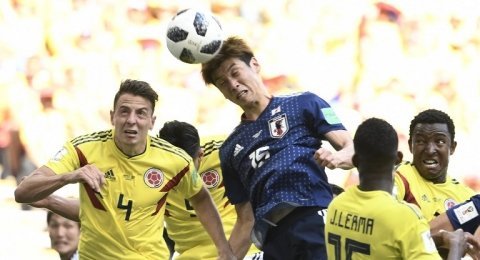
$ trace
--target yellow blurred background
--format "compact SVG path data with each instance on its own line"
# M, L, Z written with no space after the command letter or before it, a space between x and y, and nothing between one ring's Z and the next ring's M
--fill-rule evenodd
M451 159L450 174L479 191L478 168L470 163L479 159L478 150L480 139L475 136L480 130L480 0L392 0L384 1L362 0L177 0L0 0L0 151L3 155L14 146L18 155L10 169L18 175L30 168L41 165L60 148L64 141L77 135L110 127L108 112L112 107L114 94L122 79L133 78L148 81L161 95L155 111L158 117L154 133L167 121L175 119L189 122L198 127L201 135L225 135L239 122L240 111L224 99L218 91L202 82L199 65L185 64L175 59L165 47L165 32L169 19L179 10L190 7L210 8L221 24L227 35L240 35L251 44L261 64L264 80L273 93L280 94L310 90L330 102L352 134L363 119L373 116L386 119L397 129L406 160L411 158L406 142L410 120L421 110L435 108L447 112L456 124L457 150ZM6 172L0 181L0 259L57 259L56 254L50 250L44 210L24 210L12 200L16 180ZM343 186L353 185L356 180L355 172L329 171L331 181Z

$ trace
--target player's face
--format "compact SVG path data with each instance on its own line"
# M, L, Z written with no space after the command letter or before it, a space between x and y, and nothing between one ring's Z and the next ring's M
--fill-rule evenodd
M245 110L247 107L257 104L263 93L263 88L261 82L261 78L259 75L260 67L255 58L252 58L249 66L239 59L235 58L231 58L224 61L221 65L215 72L213 76L214 84L221 92L225 97Z
M446 178L450 155L454 153L456 146L456 142L452 142L448 128L446 124L438 123L432 124L416 124L412 133L412 138L409 143L409 148L413 155L413 163L422 177L435 183L440 183L444 182Z
M53 214L48 225L48 230L51 242L51 247L55 250L61 255L72 255L77 249L79 240L80 230L78 223L55 214Z
M148 133L153 127L155 120L155 116L153 116L152 106L148 100L140 96L137 96L127 93L120 96L114 110L110 112L111 121L115 129L115 142L118 148L128 155L132 156L140 154L145 151L147 137Z

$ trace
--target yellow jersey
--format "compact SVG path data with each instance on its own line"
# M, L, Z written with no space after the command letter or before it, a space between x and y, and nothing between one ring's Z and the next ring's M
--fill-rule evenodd
M169 236L175 243L175 249L176 253L173 259L203 259L217 259L218 254L213 242L207 232L206 233L193 208L181 193L174 191L169 194L167 200L165 221ZM225 188L223 184L223 178L220 166L219 152L219 148L224 141L211 140L202 145L204 152L198 171L200 176L210 193L220 215L227 238L229 237L237 218L235 208L229 201L225 194ZM259 251L252 245L248 254L252 254Z
M457 204L465 201L475 194L473 190L467 186L462 184L456 180L447 176L445 183L440 183L436 184L424 179L418 172L414 165L408 162L405 162L396 169L395 178L395 183L393 193L398 199L417 205L421 210L428 222L443 212Z
M357 186L353 186L333 199L328 208L325 220L325 235L328 259L441 259L438 253L433 240L430 235L430 229L428 223L416 206L397 200L389 193L382 191L361 191Z
M95 193L88 185L80 185L80 209L81 231L79 247L80 259L168 259L169 253L162 235L164 224L164 217L165 205L168 193L174 190L188 198L198 193L203 184L196 171L191 157L182 150L159 138L148 136L147 144L145 152L137 156L129 157L119 150L113 140L113 130L109 130L80 136L68 142L64 146L46 165L58 174L69 172L88 164L95 165L100 171L104 172L106 182L99 193Z

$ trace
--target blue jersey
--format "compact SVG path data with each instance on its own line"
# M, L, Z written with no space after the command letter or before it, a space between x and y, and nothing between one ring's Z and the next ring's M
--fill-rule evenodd
M480 214L479 216L480 208L480 193L471 197L470 199L463 203L455 205L455 206L447 210L446 213L452 226L454 230L461 228L464 231L474 234L476 230L480 224Z
M321 140L325 140L324 135L331 131L345 129L327 102L311 92L305 92L292 95L273 97L269 104L256 121L242 120L220 148L221 164L227 196L233 205L250 200L257 221L265 218L266 214L279 205L286 202L296 206L318 206L326 208L332 199L332 193L323 167L319 166L314 159L314 152L321 147Z

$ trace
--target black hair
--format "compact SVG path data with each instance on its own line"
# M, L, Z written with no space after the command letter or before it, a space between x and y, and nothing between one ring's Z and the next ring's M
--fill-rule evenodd
M53 214L53 212L49 210L48 212L47 210L47 226L50 222Z
M49 225L51 221L51 219L54 214L59 215L49 210L47 212L47 225ZM78 224L79 228L81 226L80 222L74 221L74 222Z
M152 108L152 114L155 109L155 105L158 100L158 95L155 91L150 85L149 83L142 81L130 79L125 79L120 85L120 87L114 98L114 110L121 95L128 93L136 96L140 96L150 101Z
M409 135L409 140L413 139L412 138L414 129L417 124L436 124L434 123L446 124L451 138L452 143L455 137L455 126L453 121L449 115L442 111L434 109L428 109L421 112L412 120L410 124Z
M200 138L197 129L192 125L188 123L175 120L164 123L166 124L159 130L159 137L184 150L193 158L197 157L200 147Z
M356 132L353 140L354 144L355 155L361 160L366 160L370 162L378 164L390 163L396 159L398 150L398 136L393 126L383 119L373 118L369 118L360 124Z

